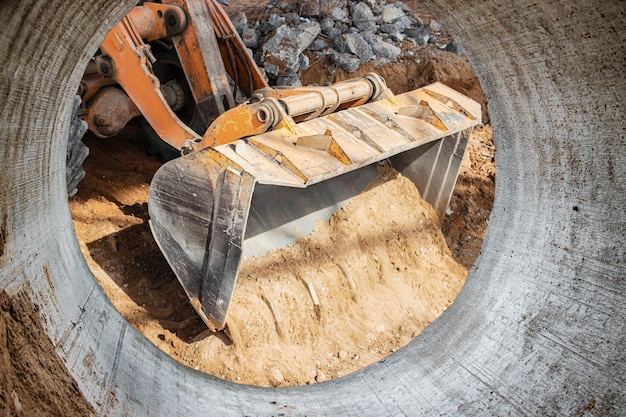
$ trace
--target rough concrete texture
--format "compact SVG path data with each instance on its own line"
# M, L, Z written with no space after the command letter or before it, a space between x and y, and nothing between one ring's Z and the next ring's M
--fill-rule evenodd
M476 69L486 93L498 149L496 198L482 253L456 303L409 345L377 364L343 378L311 386L274 389L239 386L185 368L154 347L120 317L98 287L79 252L72 229L65 193L65 149L73 96L84 66L108 29L131 7L135 0L118 3L102 0L63 1L5 0L0 7L0 56L4 66L0 75L0 158L3 173L0 177L0 286L10 296L25 293L38 308L38 317L57 354L97 414L108 415L424 415L625 415L626 409L625 313L626 157L624 117L626 18L623 3L604 1L520 1L516 2L433 0L428 5L451 32Z

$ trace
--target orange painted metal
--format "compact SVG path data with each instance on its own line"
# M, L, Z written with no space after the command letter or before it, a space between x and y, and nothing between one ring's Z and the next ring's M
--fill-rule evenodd
M217 118L206 131L204 137L204 144L211 146L216 146L229 143L239 139L263 133L271 128L276 129L284 128L293 135L297 132L296 123L313 119L323 114L327 114L348 107L358 106L369 101L372 97L376 90L367 78L359 78L338 83L327 87L309 87L282 89L265 88L257 91L254 100L262 100L251 104L243 104L226 112ZM344 160L339 155L338 159Z
M179 35L172 37L172 41L179 57L195 102L197 106L200 117L207 126L220 114L224 111L222 103L216 103L216 89L211 82L211 76L216 77L225 76L225 74L208 74L203 57L201 52L202 48L196 33L196 25L199 23L189 19L186 30ZM177 6L182 8L189 14L187 0L163 0L164 3ZM216 59L221 59L221 57L216 57Z
M283 103L287 113L297 122L314 119L322 115L326 115L343 109L362 105L371 100L376 90L368 78L355 78L328 86L314 87L316 86L281 88L274 89L268 88L258 92L265 97L271 97L279 100Z
M221 5L215 0L206 0L207 5L213 21L214 28L219 45L224 64L230 76L249 98L254 91L269 86L236 30Z
M99 91L103 88L107 86L116 84L116 81L111 78L104 77L103 75L96 72L92 72L84 75L81 81L78 94L80 95L83 102L87 102Z
M129 17L138 33L144 41L148 42L181 33L185 28L187 24L187 18L183 9L179 7L148 2L144 2L142 6L137 6L132 9L127 16Z
M167 104L160 90L160 83L151 70L149 46L143 43L130 18L127 16L107 34L100 48L104 56L108 57L110 67L103 72L120 84L142 114L161 138L175 148L182 149L189 141L196 142L200 140L199 136L181 121L177 117Z

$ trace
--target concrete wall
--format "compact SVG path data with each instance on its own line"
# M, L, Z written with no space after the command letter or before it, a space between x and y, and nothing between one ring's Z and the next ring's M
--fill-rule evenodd
M624 415L626 411L625 317L626 151L624 98L626 89L626 8L623 1L568 1L432 0L427 3L456 37L478 73L487 96L498 150L496 199L482 253L471 272L466 285L454 305L410 344L385 360L347 377L314 386L268 389L234 385L191 370L167 357L124 321L103 294L81 256L74 236L64 190L65 144L73 95L85 64L107 31L134 2L116 3L105 0L60 1L4 0L0 6L0 109L0 287L10 294L26 291L39 310L42 325L88 401L103 415L379 415L584 415Z

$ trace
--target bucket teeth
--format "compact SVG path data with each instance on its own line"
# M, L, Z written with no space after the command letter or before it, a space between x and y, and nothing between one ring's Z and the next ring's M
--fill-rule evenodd
M395 96L393 102L385 99L299 123L294 133L287 129L277 129L241 141L237 152L227 145L217 146L217 150L243 167L255 177L259 183L304 187L393 156L472 127L479 123L480 106L446 86L436 83L426 88ZM279 155L283 174L270 166L278 161L275 155ZM319 152L330 144L336 152Z
M427 95L444 104L455 111L462 114L466 117L472 120L476 120L477 116L474 115L453 99L443 94L439 93L427 88L421 90Z

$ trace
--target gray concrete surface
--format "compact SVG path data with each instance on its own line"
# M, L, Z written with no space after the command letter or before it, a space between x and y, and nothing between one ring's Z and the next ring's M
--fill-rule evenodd
M134 2L119 4L104 0L60 1L4 0L0 6L0 98L0 204L0 287L10 294L25 290L39 307L42 324L86 397L101 415L334 415L626 415L625 315L626 145L624 121L626 22L624 1L431 1L427 2L452 32L476 69L488 97L498 151L496 200L483 250L455 304L408 346L385 360L342 379L312 386L278 389L266 389L233 385L183 367L156 349L121 318L98 287L77 248L65 198L65 145L72 100L84 65L106 31Z

